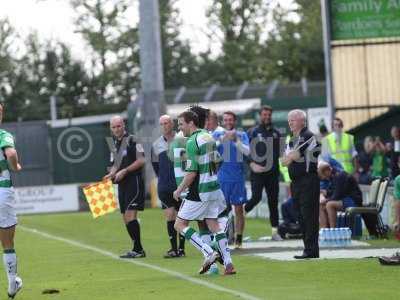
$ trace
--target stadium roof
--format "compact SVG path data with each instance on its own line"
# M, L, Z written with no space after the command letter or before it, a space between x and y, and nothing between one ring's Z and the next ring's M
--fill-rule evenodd
M243 100L221 101L207 102L195 103L201 106L212 110L218 114L218 115L222 114L226 111L232 111L238 114L244 114L253 110L258 110L261 105L261 99L241 99ZM183 103L181 104L173 104L167 105L167 113L173 117L177 117L178 115L189 107L189 103Z

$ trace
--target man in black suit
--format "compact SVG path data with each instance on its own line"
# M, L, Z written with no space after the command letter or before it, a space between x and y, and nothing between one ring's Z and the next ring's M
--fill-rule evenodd
M312 132L307 129L306 124L306 112L297 109L289 112L288 117L289 126L292 132L292 136L286 148L285 154L281 162L288 167L289 175L292 181L292 194L299 211L300 222L303 233L304 251L302 255L295 255L296 259L319 258L318 232L319 228L319 200L320 188L317 170L318 156L320 153L320 146L316 138Z

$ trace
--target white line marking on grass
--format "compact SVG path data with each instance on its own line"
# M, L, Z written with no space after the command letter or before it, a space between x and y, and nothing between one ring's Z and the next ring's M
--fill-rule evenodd
M390 248L382 249L340 249L320 250L320 258L317 260L332 259L361 259L370 257L387 256L392 256L396 249ZM282 251L280 252L259 253L251 255L264 258L276 260L291 261L300 261L293 258L297 251Z
M57 236L31 228L19 225L18 228L31 233L50 239L62 242L80 248L95 252L119 261L123 261L129 263L155 270L189 282L222 292L238 296L244 299L253 300L261 300L261 298L239 291L227 288L199 279L174 271L151 264L142 262L137 260L130 260L122 259L114 253L92 246L81 243L80 242Z

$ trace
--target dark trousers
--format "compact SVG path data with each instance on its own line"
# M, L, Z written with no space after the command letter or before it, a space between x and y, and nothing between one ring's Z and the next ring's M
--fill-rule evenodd
M270 213L270 222L272 227L278 227L279 223L278 201L279 189L279 175L273 174L267 174L259 173L261 174L251 173L251 183L252 197L249 202L245 206L245 211L248 212L252 210L262 199L262 192L265 187L265 189L267 194L269 211Z
M297 179L292 182L292 193L297 208L299 212L299 219L303 234L304 250L304 254L315 255L319 255L318 235L319 229L319 196L320 190L319 179L316 174L308 174L298 179Z

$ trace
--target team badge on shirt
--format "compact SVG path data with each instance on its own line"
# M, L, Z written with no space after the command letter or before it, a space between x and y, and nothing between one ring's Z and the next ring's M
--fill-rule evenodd
M5 135L4 140L6 143L13 144L14 142L13 138L10 136L6 136Z
M192 161L191 160L187 160L186 163L186 168L190 168L192 164Z

